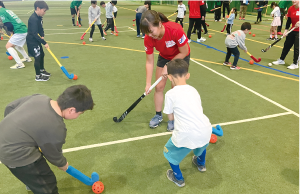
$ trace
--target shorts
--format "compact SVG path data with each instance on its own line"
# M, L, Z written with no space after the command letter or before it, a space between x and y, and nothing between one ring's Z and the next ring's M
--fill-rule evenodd
M163 153L165 157L171 164L175 165L179 165L182 160L192 151L192 149L187 148L183 147L177 147L175 146L170 138L166 144L164 148ZM193 149L194 154L197 156L200 156L207 147L209 144L209 143L204 146L199 148Z
M32 44L27 42L28 54L33 57L36 58L40 56L44 57L45 54L44 53L43 48L41 44Z
M157 67L159 67L163 68L166 64L167 63L170 61L172 61L164 58L160 55L158 55ZM184 58L184 59L188 64L189 66L190 57L190 53L189 55Z
M9 40L8 42L14 45L18 46L23 47L26 41L26 39L27 33L15 33L17 34L13 34L13 35Z
M71 8L70 6L71 15L75 15L73 14L77 15L77 13L75 9L76 8Z

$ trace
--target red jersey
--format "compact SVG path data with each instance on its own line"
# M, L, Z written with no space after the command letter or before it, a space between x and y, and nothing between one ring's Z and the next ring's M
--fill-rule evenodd
M189 2L188 0L189 10L189 18L201 18L201 12L200 7L201 5L201 1L197 0L199 1L194 1L190 0Z
M204 5L205 4L204 0L201 0L200 2L200 6Z
M291 18L292 25L292 29L299 20L299 6L297 9L294 5L292 6L288 9L288 11L287 16ZM295 28L297 29L294 29L294 31L299 31L299 28Z
M181 25L174 22L165 22L161 24L165 27L165 32L161 40L154 39L150 37L147 35L145 35L144 43L146 54L153 54L154 50L154 46L158 52L159 51L160 57L161 55L164 59L171 60L178 54L180 53L178 48L183 46L187 44L189 49L189 52L187 56L190 54L190 48L188 43L188 39Z

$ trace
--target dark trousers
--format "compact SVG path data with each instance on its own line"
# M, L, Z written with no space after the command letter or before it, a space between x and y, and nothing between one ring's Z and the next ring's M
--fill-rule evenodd
M94 23L91 27L90 36L90 38L92 38L95 28L95 27ZM104 37L103 32L102 25L100 24L101 25L97 25L100 31L102 37Z
M284 8L280 8L281 16L280 17L281 21L281 25L277 27L277 32L281 32L282 28L283 20L285 13L285 9Z
M234 61L232 65L233 66L237 66L238 58L239 60L240 53L238 49L238 47L232 48L228 48L227 46L227 52L225 60L225 62L229 62L229 60L231 56L232 53L234 56Z
M116 20L117 17L117 12L114 12L114 16Z
M41 70L44 70L44 56L45 56L42 45L40 44L32 44L27 41L27 46L29 55L34 57L35 61L34 60L34 64L36 75L40 75L41 74Z
M221 18L221 8L217 9L215 11L215 20L220 20ZM216 9L218 6L215 6Z
M227 9L228 16L230 13L230 7L228 3L223 3L223 18L225 18L225 9Z
M183 29L183 18L179 18L177 17L175 21L177 24L179 21Z
M198 32L197 31L198 35L198 39L202 38L201 37L201 18L189 18L189 27L187 33L187 37L189 40L191 36L191 32L194 25L195 25L196 28Z
M234 24L227 24L226 28L227 34L231 34L232 26Z
M140 35L140 22L142 14L143 13L136 13L136 23L137 31L137 35ZM142 35L145 36L145 34Z
M257 23L259 20L261 23L262 19L262 11L258 11L257 19Z
M283 60L285 59L292 46L294 45L294 50L293 63L296 64L298 63L299 53L299 32L295 31L290 32L286 38L282 52L280 59Z
M112 29L110 30L114 32L114 22L113 18L107 18L107 25L105 29L106 32L110 27Z
M13 168L9 167L8 168L15 177L17 178L27 186L29 187L34 194L58 194L57 181L55 176L52 170L51 170L44 157L41 156L38 160L33 163L26 166ZM25 191L25 187L24 185L24 189Z

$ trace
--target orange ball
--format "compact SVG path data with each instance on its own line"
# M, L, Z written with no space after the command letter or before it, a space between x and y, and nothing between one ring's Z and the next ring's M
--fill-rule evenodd
M78 26L81 27L80 23Z
M251 32L248 33L251 34Z
M84 45L87 43L84 41L81 43Z
M255 34L251 35L254 37L255 37Z
M8 56L8 59L11 60L14 58L12 56Z
M249 64L253 65L255 63L253 62L255 61L251 60L250 59Z
M217 139L217 136L215 134L211 134L210 143L216 143Z
M77 80L78 78L78 77L75 73L73 79L73 80Z
M114 34L117 36L118 36L118 33Z
M210 38L213 36L211 35L207 36Z
M1 37L1 40L3 40L3 37Z
M104 188L104 186L102 182L100 181L98 181L94 183L92 187L92 191L97 194L99 194L103 192Z
M135 26L135 24L132 25Z

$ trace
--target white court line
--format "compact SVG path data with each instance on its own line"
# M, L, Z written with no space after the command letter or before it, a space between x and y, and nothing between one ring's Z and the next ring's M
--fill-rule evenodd
M34 11L34 9L30 11L27 13L28 14Z
M277 106L295 115L295 116L299 117L299 114L291 110L276 102L266 97L243 85L235 81L220 73L200 63L196 61L191 58L189 59L201 66L215 73L239 86L247 90L260 97Z
M70 34L82 34L85 32L78 32L74 33L58 33L44 34L47 35L57 35ZM117 31L120 32L132 32L132 30L127 30L129 31Z
M131 29L136 32L136 30L130 27L128 28Z
M49 30L83 30L83 28L81 28L77 27L79 28L74 27L76 28L72 28L60 29L44 29L44 31ZM123 26L121 27L117 27L120 28L129 28L129 26ZM61 25L60 27L62 27ZM71 26L71 25L70 24L70 26ZM59 27L59 26L58 25L58 27ZM87 25L87 27L88 27L88 26Z
M92 148L101 147L109 145L113 145L123 143L135 141L145 139L162 136L169 135L173 133L171 132L162 132L164 133L160 133L142 136L120 140L113 141L109 142L94 144L90 145L82 146L71 148L63 149L63 153L73 152L76 151L88 149ZM254 121L271 118L287 115L292 114L294 113L288 112L283 112L285 113L280 113L258 117L247 119L240 120L227 122L223 123L215 124L211 126L215 127L217 125L225 126L228 125L242 123L247 122ZM1 165L1 161L0 163Z

